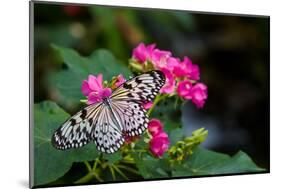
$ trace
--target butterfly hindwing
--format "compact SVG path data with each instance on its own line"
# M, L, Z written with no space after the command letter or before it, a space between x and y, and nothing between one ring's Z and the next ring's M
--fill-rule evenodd
M58 128L54 133L52 137L52 143L55 148L63 150L71 148L77 148L83 146L92 140L93 138L92 134L96 124L96 119L99 115L101 110L102 110L103 103L98 103L89 106L81 110L71 117Z
M121 121L123 132L124 133L125 133L129 136L136 136L142 134L143 132L147 128L149 119L148 118L146 114L146 110L143 109L142 105L139 104L133 101L112 101L111 106L113 111L118 117Z
M99 117L98 117L96 126L94 130L93 137L94 135L94 140L98 150L107 153L113 153L119 149L121 147L125 140L121 130L120 129L118 123L113 116L108 106L104 107Z

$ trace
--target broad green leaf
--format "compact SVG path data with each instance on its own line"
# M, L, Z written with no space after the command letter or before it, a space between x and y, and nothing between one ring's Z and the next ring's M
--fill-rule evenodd
M58 150L53 147L51 143L51 139L53 132L70 116L66 112L54 103L49 101L47 101L34 105L34 158L35 164L34 171L35 175L34 177L35 185L40 185L48 183L55 180L60 177L64 175L70 168L73 162L89 161L94 159L97 155L97 151L94 144L89 144L81 148L77 149L73 149L64 151Z
M106 160L108 160L109 163L112 164L122 159L122 155L120 151L118 151L112 154L105 154L103 155Z
M35 164L34 169L34 179L35 185L38 185L50 182L61 176L67 171L68 171L71 165L71 161L67 161L65 155L60 151L58 151L52 147L51 142L51 136L54 129L60 125L69 115L66 113L56 105L54 103L46 102L47 103L36 104L34 108L34 146L35 150L34 155Z
M258 172L264 171L264 169L258 167L251 159L248 155L241 151L232 157L225 154L215 152L198 147L190 157L183 163L175 166L172 172L173 177L184 176L201 176L221 174L243 173Z
M151 156L150 154L146 153L132 153L132 155L135 161L137 167L141 175L146 179L153 178L153 179L162 178L168 177L168 172L167 174L166 170L169 166L166 160L167 159L159 159Z
M60 62L66 64L67 68L61 70L53 75L50 80L51 87L57 89L59 98L59 103L65 105L71 106L79 103L80 99L84 98L81 91L82 81L88 78L89 73L90 74L94 75L103 74L103 80L111 81L112 77L121 74L127 78L131 75L129 69L122 63L115 58L109 51L102 49L97 50L92 53L89 57L85 57L81 56L75 51L71 49L54 45L52 47L58 55Z

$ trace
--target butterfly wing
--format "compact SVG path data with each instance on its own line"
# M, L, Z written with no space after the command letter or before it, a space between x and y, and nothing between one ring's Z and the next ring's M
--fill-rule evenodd
M160 71L152 71L145 73L135 77L129 80L124 83L118 88L113 92L110 98L111 102L111 107L114 113L119 119L121 123L123 131L130 136L140 135L147 128L149 119L146 114L146 110L143 108L143 104L148 102L153 101L156 96L161 88L165 83L165 78L164 74Z
M107 106L102 102L95 104L91 105L83 109L70 118L60 127L55 131L52 138L52 142L53 146L59 149L63 150L71 148L76 148L81 147L93 140L94 140L98 150L104 152L108 153L112 153L116 151L121 147L125 140L121 130L119 129L118 124L115 120L108 106Z
M77 148L83 146L89 142L93 139L93 134L92 134L96 124L97 124L97 119L99 116L104 106L102 102L101 102L86 107L81 110L64 122L54 133L52 137L52 143L55 148L63 150L71 148Z
M122 132L127 134L129 136L134 136L142 134L148 126L148 122L149 120L146 114L146 110L139 104L133 101L126 101L122 100L124 101L114 101L111 103L111 107L114 113L119 119L121 123L122 127Z
M130 101L134 101L141 104L148 102L153 101L156 96L161 88L165 83L165 77L164 75L161 71L155 70L148 72L137 76L127 81L117 88L112 94L110 98L114 101L121 100Z
M112 113L110 107L105 105L100 115L97 119L97 124L94 130L94 141L96 145L98 150L107 153L113 153L119 149L121 147L125 140L121 130L119 124Z

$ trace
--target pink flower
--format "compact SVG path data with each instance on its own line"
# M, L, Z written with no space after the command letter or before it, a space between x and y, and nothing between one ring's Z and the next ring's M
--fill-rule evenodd
M96 77L92 75L90 75L88 76L88 80L84 80L82 84L82 93L89 98L88 99L87 103L89 104L92 104L97 102L102 101L102 99L110 96L111 94L111 89L109 88L103 88L102 81L102 74L100 74Z
M173 75L169 69L165 68L161 69L161 70L164 74L166 78L166 82L162 88L160 89L160 93L165 93L170 94L174 92L176 82L173 76Z
M167 60L167 68L170 70L174 70L175 67L179 66L180 62L180 59L178 58L173 57L169 57Z
M150 147L150 151L157 157L161 157L168 149L170 142L168 136L165 132L160 132L151 139L149 143Z
M191 60L187 57L184 57L184 60L174 67L173 72L177 77L183 77L187 76L190 79L195 80L199 80L200 78L199 66L195 64L192 64Z
M146 109L146 110L151 108L153 104L153 102L148 102L144 104L143 105L144 109Z
M151 135L154 136L163 131L163 125L160 120L156 119L151 119L148 124L148 130Z
M167 68L167 61L170 56L171 56L171 52L169 51L164 51L162 50L157 49L153 50L153 51L151 55L151 59L150 60L154 66L158 69Z
M185 99L191 99L192 97L191 95L192 83L187 80L185 80L180 82L179 82L177 90L179 96L183 97Z
M152 53L155 47L155 44L152 44L145 46L144 43L140 43L134 50L133 48L133 58L135 58L139 63L143 63L147 61L149 59L150 59Z
M207 86L205 84L201 83L198 83L194 85L191 90L192 102L198 107L196 108L201 108L203 107L208 96L207 93Z
M122 74L121 74L117 76L117 79L115 83L114 84L114 88L116 88L123 84L126 80L123 76Z

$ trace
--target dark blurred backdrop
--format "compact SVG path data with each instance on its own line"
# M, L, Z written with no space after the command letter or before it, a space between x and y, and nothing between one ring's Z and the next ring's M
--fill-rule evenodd
M52 89L44 82L51 72L59 68L55 63L56 57L50 45L52 43L75 49L82 55L86 56L98 48L107 48L119 59L125 61L130 58L132 49L140 42L151 43L156 43L158 48L172 51L174 55L179 57L188 56L192 61L200 66L202 81L207 84L209 96L204 109L197 109L192 103L187 103L183 110L182 118L188 135L195 129L205 126L209 131L209 136L204 145L208 148L232 155L239 150L243 150L250 155L259 166L269 169L269 17L240 15L232 15L200 13L194 13L186 11L168 11L153 9L144 9L97 6L75 6L67 4L62 5L35 3L34 38L34 59L35 103L48 99L52 99Z

